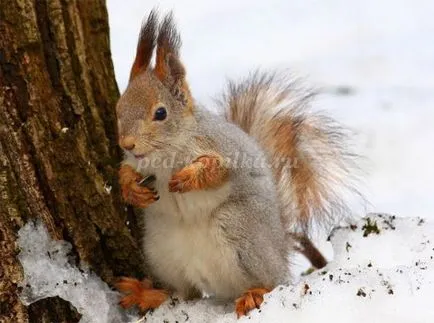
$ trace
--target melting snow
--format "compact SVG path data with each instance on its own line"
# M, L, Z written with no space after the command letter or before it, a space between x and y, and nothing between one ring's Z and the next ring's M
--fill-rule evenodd
M334 260L325 268L303 277L293 285L280 286L266 296L261 309L252 311L248 317L243 318L238 322L334 322L401 322L424 323L434 321L434 308L431 303L434 296L434 224L419 218L398 218L394 216L377 214L366 217L351 225L335 229L330 237L334 252ZM51 240L45 228L40 224L29 223L20 230L18 242L21 248L19 258L24 268L25 278L22 299L25 305L46 297L58 296L72 303L83 316L81 322L127 322L133 320L117 307L117 294L94 274L77 268L68 262L69 243ZM173 298L156 310L147 314L143 320L147 322L214 322L227 323L236 321L233 304L218 304L212 299L186 302Z

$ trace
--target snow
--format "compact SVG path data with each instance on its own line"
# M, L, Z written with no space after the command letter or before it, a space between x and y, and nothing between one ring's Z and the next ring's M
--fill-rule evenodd
M44 298L58 296L72 304L82 316L80 323L93 323L122 322L128 319L127 314L118 308L118 294L110 289L97 275L84 268L78 268L71 264L70 254L71 245L64 241L56 241L51 239L45 226L40 222L29 222L19 230L17 242L21 250L18 258L24 270L24 279L21 283L22 291L20 298L25 306Z
M222 1L130 0L127 5L122 1L108 0L112 52L117 80L121 90L126 87L141 21L154 6L163 13L173 9L183 39L182 58L185 63L193 94L201 103L210 104L210 97L220 92L226 79L244 76L253 68L289 68L298 75L305 78L307 86L315 86L324 90L314 103L315 108L327 111L359 133L360 152L368 158L367 193L372 212L388 212L404 216L416 215L434 218L434 201L432 197L434 174L432 149L434 141L434 44L431 37L434 33L434 2L430 0L331 0L327 1L311 0L256 0ZM340 87L350 89L348 94L337 91Z
M255 310L237 322L309 322L353 322L400 322L425 323L434 321L434 309L431 303L434 296L434 223L418 218L401 218L389 215L371 214L355 223L335 229L330 236L335 258L324 268L302 277L291 285L279 286L265 297L265 301L259 310ZM18 243L21 249L19 257L25 272L22 299L26 305L44 297L59 296L72 303L83 316L81 322L132 322L133 318L127 316L116 306L118 296L94 274L86 270L80 270L68 262L69 243L51 240L45 228L40 224L29 223L20 230ZM212 299L185 302L173 297L159 308L147 314L141 321L174 323L179 322L200 323L205 322L228 323L237 321L233 304L218 304Z
M278 287L266 297L263 306L237 322L264 323L287 322L309 323L314 322L354 323L363 322L412 322L425 323L434 321L434 309L431 304L434 293L434 225L419 218L399 218L382 214L372 215L359 221L355 227L346 226L335 230L331 236L331 241L335 255L334 259L327 267L301 278L299 282L293 285ZM228 323L237 321L231 305L215 305L212 300L202 300L194 302L168 303L146 316L146 322L187 322L211 322ZM376 223L381 233L372 233L364 237L368 217L371 223Z
M108 195L109 194L110 194L112 190L112 186L107 183L104 183L104 189Z

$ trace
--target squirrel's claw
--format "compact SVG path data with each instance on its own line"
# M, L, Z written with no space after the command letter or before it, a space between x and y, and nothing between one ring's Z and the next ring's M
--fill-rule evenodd
M122 188L122 195L125 201L130 204L137 207L145 208L159 199L158 193L146 187L142 187L135 183L131 183L131 184Z
M149 192L143 193L129 192L129 195L127 199L127 202L134 206L142 208L146 208L147 207L154 202L159 200L159 196L155 193L151 191Z
M235 301L237 317L239 318L244 315L247 315L248 312L255 308L259 309L259 308L263 301L263 295L271 291L266 288L251 288Z

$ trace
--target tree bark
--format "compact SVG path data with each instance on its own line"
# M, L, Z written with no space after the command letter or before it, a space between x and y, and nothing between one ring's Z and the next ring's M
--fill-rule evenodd
M44 222L53 238L68 240L73 246L73 250L80 262L85 263L105 281L111 283L119 275L141 276L141 257L136 243L127 226L127 214L119 199L117 176L120 152L117 146L115 107L118 95L110 53L108 17L104 0L2 0L0 4L0 262L0 322L49 322L69 322L78 320L79 316L63 301L57 298L47 299L26 307L19 300L19 283L24 275L16 256L19 251L15 242L18 230L30 219L39 218Z

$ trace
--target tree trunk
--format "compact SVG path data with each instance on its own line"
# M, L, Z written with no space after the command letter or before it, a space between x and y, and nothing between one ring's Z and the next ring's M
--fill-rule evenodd
M116 144L117 138L115 108L118 92L111 60L107 11L103 0L2 0L0 6L0 322L69 322L78 320L78 316L64 301L57 298L47 299L26 307L20 301L18 284L24 275L16 256L19 251L15 242L18 230L30 219L39 218L44 222L53 238L68 240L73 246L73 251L80 262L85 263L105 281L111 284L116 276L125 275L141 276L141 258L136 243L127 226L127 214L118 197L117 169L121 154Z

